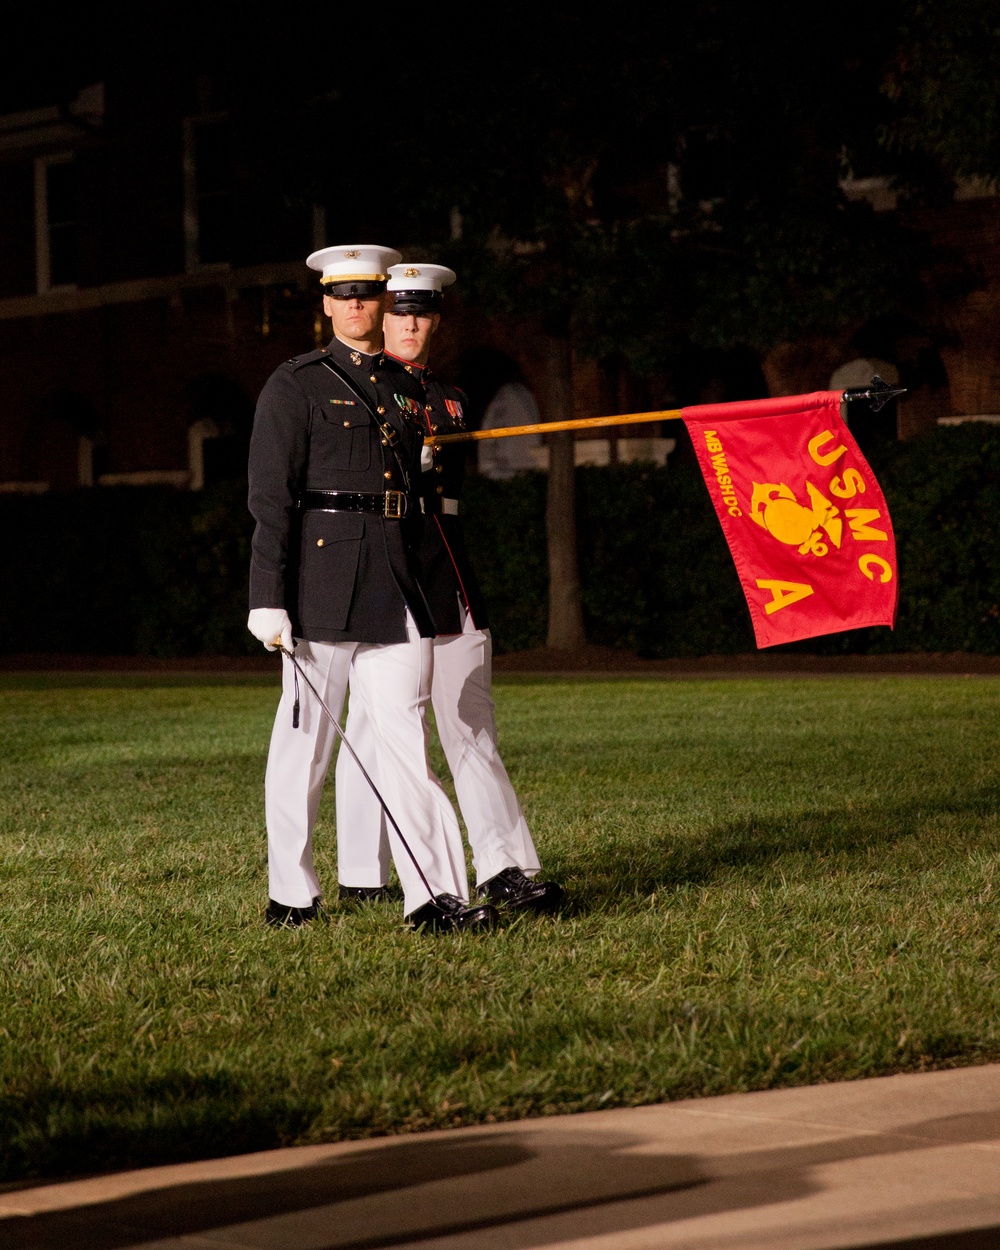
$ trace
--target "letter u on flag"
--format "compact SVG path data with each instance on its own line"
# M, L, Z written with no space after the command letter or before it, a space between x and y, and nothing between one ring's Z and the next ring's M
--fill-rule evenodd
M872 625L894 626L898 602L898 578L894 536L883 492L840 416L841 391L832 391L748 402L685 407L682 413L746 596L758 648Z

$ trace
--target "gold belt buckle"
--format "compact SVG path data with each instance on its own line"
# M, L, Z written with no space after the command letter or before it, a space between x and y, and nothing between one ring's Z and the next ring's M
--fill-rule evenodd
M391 519L402 519L405 515L406 511L407 497L405 492L396 490L387 490L384 496L384 517Z

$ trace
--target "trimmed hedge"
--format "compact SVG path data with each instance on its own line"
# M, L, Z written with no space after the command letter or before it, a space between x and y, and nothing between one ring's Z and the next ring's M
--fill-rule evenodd
M3 563L4 596L0 608L0 649L5 652L41 652L165 656L254 652L258 645L245 629L251 523L246 510L246 486L234 483L198 493L184 493L168 488L116 488L29 497L13 497L0 500L0 522L7 537Z
M752 628L732 562L692 453L689 460L662 470L632 466L578 470L578 531L584 606L590 640L658 658L753 651ZM822 654L881 653L906 651L999 653L1000 645L1000 431L985 423L939 429L908 443L886 443L867 454L887 498L896 534L901 592L897 629L871 628L807 640L781 649ZM544 551L544 483L521 480L505 484L476 482L469 494L468 539L485 591L496 610L498 643L509 648L543 643L545 568L532 559L512 570L506 562L508 520L533 516L532 539L516 536L521 550ZM484 489L506 492L483 508ZM492 539L484 520L495 514L499 530Z
M0 631L0 650L167 656L256 652L257 645L245 630L246 574L252 525L245 509L245 486L234 483L196 494L133 488L0 500L5 546ZM590 640L655 657L741 652L753 649L749 618L726 546L695 464L682 462L661 470L636 466L581 469L578 474L578 519L584 606ZM980 423L938 430L906 444L888 444L869 456L892 510L900 561L901 604L897 629L861 630L795 644L794 649L828 654L903 651L1000 652L1000 432ZM546 612L545 476L527 475L503 484L471 476L465 504L468 544L492 611L497 648L510 651L543 644Z

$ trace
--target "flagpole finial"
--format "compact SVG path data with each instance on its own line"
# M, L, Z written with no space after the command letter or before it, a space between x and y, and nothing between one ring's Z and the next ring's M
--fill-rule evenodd
M903 396L908 393L907 388L899 387L893 387L877 374L874 374L868 387L857 387L844 390L842 397L843 402L849 403L853 401L868 400L872 410L876 413L891 400L899 396Z

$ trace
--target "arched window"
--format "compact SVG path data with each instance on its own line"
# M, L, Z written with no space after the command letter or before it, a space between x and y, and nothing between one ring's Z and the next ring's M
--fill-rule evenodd
M202 490L206 484L205 466L205 445L208 440L217 439L220 433L217 423L209 418L202 418L188 427L188 458L190 477L189 486L191 490Z
M850 424L853 433L863 451L874 442L883 442L897 437L897 403L891 400L877 414L864 404L855 404L849 412L849 405L841 404L841 415L845 422ZM898 368L889 361L872 356L855 358L838 367L830 377L829 389L836 390L867 386L875 374L892 385L898 385L900 376Z
M21 470L24 478L47 483L52 490L62 491L95 485L94 456L100 441L98 415L92 404L81 394L60 387L45 394L31 406L23 447Z
M218 481L237 480L245 476L254 405L235 381L223 374L205 374L188 381L184 394L188 417L188 445L189 489L199 490Z

